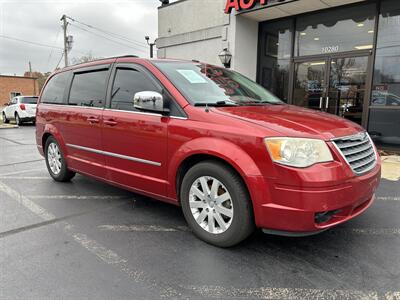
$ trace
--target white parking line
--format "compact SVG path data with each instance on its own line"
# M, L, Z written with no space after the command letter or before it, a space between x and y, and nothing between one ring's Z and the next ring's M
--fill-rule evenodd
M53 179L49 176L44 176L40 177L36 176L23 176L25 177L17 176L0 176L0 179L7 180L11 180L9 179L16 180L51 180Z
M382 201L400 201L400 197L395 197L397 196L391 197L392 196L389 196L385 197L377 197L377 200Z
M97 196L95 195L91 196L71 195L32 195L28 197L31 199L63 199L70 200L74 199L79 200L112 200L125 199L128 197L124 196L120 196L106 195L102 196L102 195Z
M128 266L128 261L120 256L112 250L107 248L99 243L95 240L91 239L85 234L78 232L74 227L74 226L65 221L53 224L57 227L63 230L65 234L71 237L80 245L89 251L105 263L111 265L118 267L120 271L124 272L126 274L135 282L148 284L151 288L156 289L161 292L162 295L168 297L176 297L179 293L173 288L162 283L158 283L151 279L142 272L138 270L133 270ZM46 210L15 190L0 181L0 191L8 195L12 199L20 204L42 219L48 221L56 219L56 216Z
M10 187L0 181L0 191L6 194L15 201L29 210L42 219L46 221L48 221L52 220L56 218L55 215L52 214L47 211L46 210L18 192L14 190Z
M312 289L290 288L271 288L267 287L255 288L242 288L215 286L180 286L180 288L191 291L201 297L218 298L242 298L265 299L345 299L372 300L379 299L378 292L374 291L344 290L328 290ZM70 236L79 244L97 257L106 264L115 266L121 271L125 273L136 283L146 283L152 288L162 292L162 296L175 298L182 295L174 288L161 283L157 283L140 270L133 270L128 266L128 261L112 250L105 247L95 240L91 239L85 234L78 232L74 226L65 221L53 225L62 229L66 235ZM0 181L0 191L6 194L11 198L42 219L48 221L55 219L55 215L49 212L12 188ZM104 225L99 227L106 230L120 229L125 230L140 229L143 231L151 229L165 231L172 229L150 225L146 227L139 225L121 227L121 225ZM382 229L385 231L370 231L373 229L351 229L352 232L360 234L388 234L400 234L400 229ZM400 299L400 292L387 292L384 297L388 300L396 300Z
M227 288L220 286L187 286L182 288L190 290L204 298L233 298L256 299L345 299L349 300L353 299L362 300L375 300L379 299L378 293L375 291L342 290L327 290L311 289L289 288L270 288L266 287L256 288L235 288L233 287Z
M389 292L385 294L385 299L388 300L400 300L400 292Z
M363 229L359 228L352 228L354 229L349 229L349 232L354 234L369 235L400 235L400 228L378 228L380 229L367 228Z
M17 171L1 174L0 175L1 176L5 176L21 174L33 172L38 171L42 171L46 169L42 168L35 168L37 169L32 169Z
M183 231L179 229L182 227L176 228L171 228L154 225L100 225L102 226L98 226L98 228L105 231L122 232L172 232ZM187 226L186 229L188 230Z

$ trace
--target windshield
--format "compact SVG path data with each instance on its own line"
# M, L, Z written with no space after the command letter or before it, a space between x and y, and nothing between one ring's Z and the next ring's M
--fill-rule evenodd
M169 79L186 98L193 105L255 105L282 104L284 103L261 86L242 75L231 70L207 64L180 62L159 62L153 62Z
M23 97L21 98L20 99L20 103L29 104L37 104L38 98L36 97Z

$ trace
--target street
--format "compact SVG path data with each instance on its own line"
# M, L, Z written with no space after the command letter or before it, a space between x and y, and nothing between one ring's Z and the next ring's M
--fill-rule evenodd
M18 128L0 130L0 299L157 299L161 298L172 299L363 299L400 299L400 181L383 179L374 204L366 213L343 225L315 236L300 238L281 237L265 235L259 230L246 241L238 246L228 249L215 248L197 239L187 227L180 208L110 186L78 174L70 183L56 183L49 176L43 159L38 153L35 142L35 126L25 125Z

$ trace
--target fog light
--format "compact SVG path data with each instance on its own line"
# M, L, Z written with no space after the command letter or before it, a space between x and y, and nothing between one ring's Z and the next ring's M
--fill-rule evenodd
M341 210L332 210L334 211L330 211L318 213L315 214L315 221L318 225L319 224L325 223L331 220L336 214L340 213Z

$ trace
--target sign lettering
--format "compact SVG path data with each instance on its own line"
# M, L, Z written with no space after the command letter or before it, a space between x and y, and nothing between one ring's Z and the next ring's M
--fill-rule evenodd
M226 14L230 14L232 10L233 9L237 10L235 11L247 10L252 8L258 3L263 6L263 5L267 5L268 0L227 0L225 11Z

